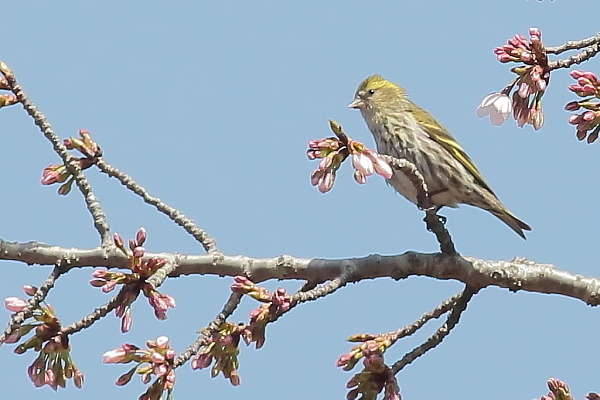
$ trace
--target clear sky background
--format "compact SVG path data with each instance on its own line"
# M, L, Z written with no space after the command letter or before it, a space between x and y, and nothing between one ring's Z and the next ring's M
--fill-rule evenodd
M353 138L375 146L358 111L346 109L360 80L376 72L404 86L415 102L433 113L460 141L506 206L534 228L525 242L488 212L468 207L442 212L460 253L486 259L508 259L519 256L585 275L598 276L599 179L597 172L600 146L577 142L563 105L576 98L566 89L572 80L565 71L554 72L544 103L547 123L540 132L518 128L513 120L498 129L474 113L484 95L502 89L513 77L508 66L497 62L492 50L517 33L526 35L530 26L541 28L547 46L594 35L599 27L591 16L600 13L599 0L391 1L257 1L203 2L110 1L10 2L3 6L1 59L13 68L22 86L61 137L74 136L81 127L89 130L104 150L105 159L133 176L153 194L183 211L218 241L222 252L260 257L292 256L333 258L438 250L434 235L425 231L421 212L374 176L365 187L354 184L351 167L342 167L333 191L323 196L309 184L309 175L318 163L305 159L307 141L330 135L327 118L336 119ZM555 377L566 380L579 400L589 391L600 390L597 357L600 352L598 310L570 298L486 288L472 300L460 324L442 344L397 375L404 399L532 399L546 393L546 378ZM264 349L243 348L240 358L241 387L233 387L220 376L211 380L208 370L178 369L176 398L344 399L346 382L353 375L335 367L335 360L352 347L344 341L350 334L383 332L403 327L461 289L460 283L422 278L402 280L381 279L348 286L332 296L301 306L268 328ZM113 383L129 366L101 364L101 354L127 341L142 345L146 339L168 334L176 351L183 351L223 306L232 279L199 276L169 280L162 289L177 298L177 308L168 312L168 322L156 321L145 299L135 304L133 331L121 336L118 319L112 315L71 339L74 359L87 377L83 390L71 386L55 395L48 387L34 389L25 372L35 354L14 355L12 344L0 348L0 385L3 398L50 399L136 399L146 388L136 379L121 389ZM44 166L60 161L20 106L0 110L2 194L0 201L0 238L86 248L100 244L79 192L59 198L54 187L41 187L39 180ZM111 228L129 239L141 225L149 229L148 250L202 254L202 248L183 232L112 180L92 169L87 172L108 215ZM65 325L70 324L110 298L88 284L90 268L62 277L48 299ZM51 268L3 262L0 296L22 296L22 284L41 284ZM390 349L386 360L393 362L433 333L434 326ZM255 304L247 299L231 320L244 322ZM600 72L600 62L592 61L582 68ZM292 291L301 284L290 282L283 285ZM282 283L270 282L272 290Z

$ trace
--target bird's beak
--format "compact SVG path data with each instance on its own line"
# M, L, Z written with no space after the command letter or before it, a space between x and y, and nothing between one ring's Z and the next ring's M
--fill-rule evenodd
M350 108L359 109L364 109L366 106L363 100L359 99L360 98L356 98L346 107Z

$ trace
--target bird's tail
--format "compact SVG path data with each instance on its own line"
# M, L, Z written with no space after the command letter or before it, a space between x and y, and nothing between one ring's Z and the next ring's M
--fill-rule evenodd
M519 219L514 215L506 208L503 207L498 209L490 209L489 211L494 215L505 223L524 239L527 239L523 231L531 231L531 227L527 224Z

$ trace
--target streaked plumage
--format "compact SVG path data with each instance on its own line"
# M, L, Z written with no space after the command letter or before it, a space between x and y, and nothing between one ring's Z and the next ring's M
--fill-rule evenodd
M405 158L415 164L424 177L428 187L431 200L438 208L445 206L456 207L460 203L467 204L487 210L503 221L522 237L526 238L522 230L532 230L529 226L514 216L509 210L505 208L485 181L473 162L448 131L430 114L410 101L403 88L376 74L364 80L357 89L354 100L348 107L359 109L375 139L379 153L399 158ZM396 171L388 181L396 190L412 202L416 204L416 190L402 172Z

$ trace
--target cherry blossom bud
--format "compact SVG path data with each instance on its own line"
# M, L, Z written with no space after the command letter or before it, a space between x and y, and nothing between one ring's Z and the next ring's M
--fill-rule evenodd
M366 176L360 172L361 171L356 170L353 176L355 180L358 184L365 184L367 180L366 181Z
M138 246L142 246L144 243L147 237L147 233L145 228L143 227L141 227L137 232L136 237L136 241Z
M335 176L333 172L327 171L321 179L319 179L318 185L318 189L321 193L325 193L331 190L334 184Z
M26 284L26 285L23 286L23 290L27 295L32 296L37 292L37 288L34 286Z
M118 233L114 233L113 237L113 241L116 247L117 246L118 248L122 248L124 247L124 243L123 239Z
M564 108L568 111L575 111L579 110L581 106L580 106L579 102L575 101L574 101L567 103Z
M131 308L127 306L121 320L121 326L120 328L122 333L125 333L130 331L132 324L132 319Z
M126 357L127 353L124 349L120 348L119 349L115 349L105 352L102 357L103 363L119 363L123 361L124 361L125 357Z
M354 168L365 176L369 176L373 174L374 168L372 160L367 156L363 153L356 153L352 155L352 164Z
M168 337L163 335L164 336L159 336L156 341L156 346L159 348L167 348L169 343L169 339Z
M6 309L13 312L20 312L28 308L28 304L26 300L15 297L9 297L4 300Z
M129 383L137 369L133 368L131 370L124 374L119 377L115 383L118 386L123 386L128 383Z

